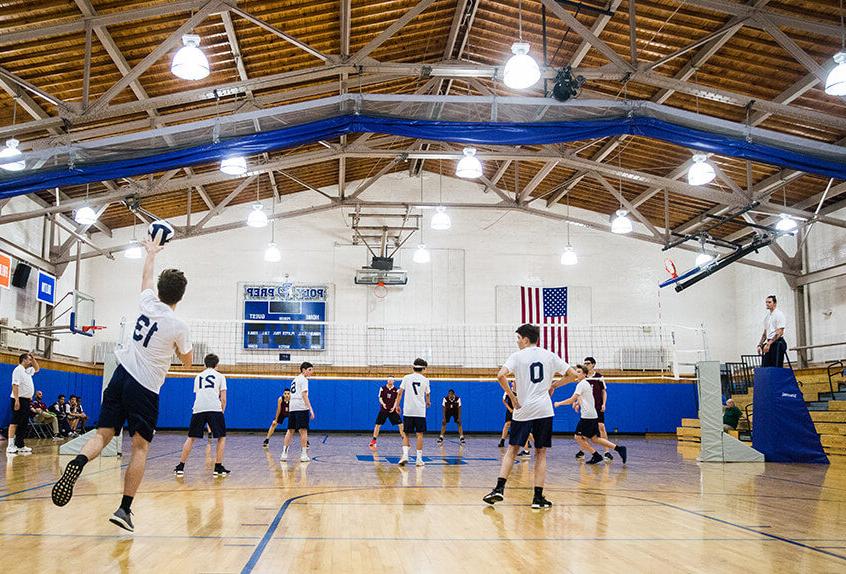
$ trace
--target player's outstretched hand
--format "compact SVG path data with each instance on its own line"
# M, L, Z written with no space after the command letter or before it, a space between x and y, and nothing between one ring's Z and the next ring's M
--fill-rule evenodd
M163 247L149 238L146 238L143 243L144 247L148 254L154 255L160 252L163 248Z

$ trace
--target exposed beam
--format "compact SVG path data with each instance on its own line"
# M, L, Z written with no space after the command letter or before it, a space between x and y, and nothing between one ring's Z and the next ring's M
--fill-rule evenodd
M664 236L646 217L642 215L636 207L631 204L619 190L612 185L602 176L594 171L588 174L601 184L601 186L620 202L626 210L634 216L640 223L644 225L655 238L663 240Z
M628 3L629 29L630 41L629 40L630 48L630 60L633 67L638 67L637 36L636 11L636 0L629 0Z
M200 230L210 220L220 214L223 209L227 205L245 190L258 176L250 176L244 180L231 192L203 217L191 230Z
M310 185L298 178L282 170L277 171L285 177L296 183L304 188L315 192L325 197L330 200L334 200L337 199L328 194ZM274 172L268 172L272 174Z
M592 46L587 40L583 38L581 43L575 51L570 61L570 65L574 68L578 67L586 56ZM599 36L613 17L607 14L601 14L596 17L593 25L590 30L594 36ZM609 13L614 14L622 3L622 0L611 0L608 10Z
M846 275L846 263L841 263L824 269L804 274L795 279L796 284L800 286L827 280Z
M72 247L77 241L77 236L84 234L94 225L92 224L79 224L75 230L75 235L71 235L58 249L53 258L60 258L69 252ZM95 211L97 220L99 219L109 206L109 204L103 204Z
M370 187L379 179L399 163L404 160L404 157L395 154L391 161L384 165L378 172L362 182L349 197L350 200L354 200Z
M763 15L778 26L830 37L839 38L841 31L839 25L818 20L805 18L793 14L789 14L768 9L755 8L734 2L730 0L686 0L686 5L706 8L714 11L741 17L753 18L759 15ZM764 27L752 18L749 24L758 27Z
M315 49L307 44L295 38L262 20L243 10L235 6L231 6L229 11L236 14L241 17L281 38L287 42L297 47L315 57L325 62L331 62L332 58Z
M346 60L350 55L351 21L351 0L340 0L340 28L341 44L340 48L342 60Z
M61 109L67 108L68 107L67 103L28 82L2 67L0 67L0 76L16 84L22 88L43 99L49 103Z
M406 12L386 29L369 42L350 58L350 63L359 63L389 39L407 24L435 2L435 0L420 0L420 2Z
M517 199L517 203L524 203L537 186L551 173L558 163L556 160L552 160L545 163L523 189L519 194Z
M822 82L826 82L826 75L819 64L789 37L783 32L768 18L759 14L755 19L756 22L763 25L764 29L787 51L812 74L813 74Z

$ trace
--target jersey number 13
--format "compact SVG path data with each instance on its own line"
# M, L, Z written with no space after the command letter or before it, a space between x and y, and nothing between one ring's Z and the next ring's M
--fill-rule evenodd
M146 348L148 345L153 335L158 329L158 324L155 322L151 323L150 319L145 315L141 314L137 320L133 334L133 339L136 341L143 341L142 345ZM146 328L148 329L145 335L142 331Z

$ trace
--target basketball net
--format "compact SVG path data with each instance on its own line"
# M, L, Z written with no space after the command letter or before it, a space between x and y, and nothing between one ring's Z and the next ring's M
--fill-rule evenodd
M679 277L675 266L673 260L667 258L664 263L665 270L671 275L671 278L675 279Z
M373 291L375 297L380 300L385 298L387 294L387 289L384 283L380 281L374 286Z

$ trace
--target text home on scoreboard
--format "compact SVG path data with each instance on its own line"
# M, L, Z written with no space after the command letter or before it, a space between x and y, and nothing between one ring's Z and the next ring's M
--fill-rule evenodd
M326 321L326 303L328 290L325 285L296 285L289 283L242 284L244 326L243 339L243 348L254 350L325 350L325 325L308 323Z

